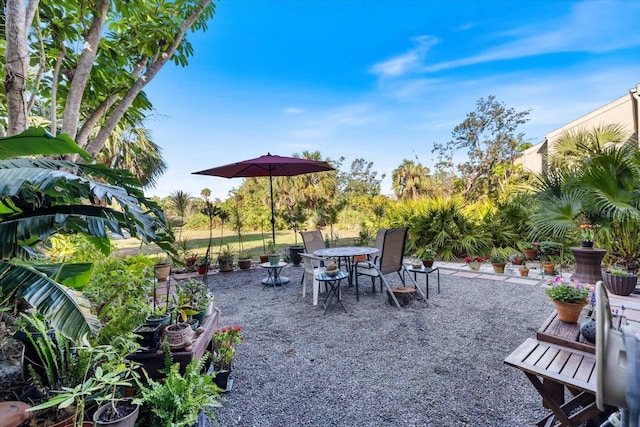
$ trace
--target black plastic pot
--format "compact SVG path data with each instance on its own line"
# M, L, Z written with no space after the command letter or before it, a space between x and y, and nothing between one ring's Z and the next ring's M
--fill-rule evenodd
M289 249L290 254L290 258L294 266L298 266L301 264L302 260L300 253L304 253L305 247L303 246L290 246Z
M146 324L138 327L134 332L138 336L137 341L141 346L148 349L148 351L153 351L154 353L157 349L158 339L161 326L160 324Z

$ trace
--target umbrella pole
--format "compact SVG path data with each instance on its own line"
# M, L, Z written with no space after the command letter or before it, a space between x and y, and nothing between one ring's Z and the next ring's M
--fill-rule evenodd
M275 225L274 208L273 189L272 176L272 172L270 168L269 172L270 184L271 206L271 215L272 235L272 239L274 246L275 244Z

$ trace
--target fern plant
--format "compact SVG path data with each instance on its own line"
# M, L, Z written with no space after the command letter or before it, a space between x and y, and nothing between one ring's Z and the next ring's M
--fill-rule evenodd
M221 406L219 395L220 390L215 384L211 375L201 373L212 354L208 352L198 359L194 359L187 365L184 375L180 373L180 363L173 363L170 350L166 341L163 344L165 357L166 377L161 381L151 380L145 370L146 384L138 383L143 398L134 399L134 403L148 405L156 418L152 425L171 427L181 427L193 425L197 422L199 411L204 410L210 418L215 419L212 408Z

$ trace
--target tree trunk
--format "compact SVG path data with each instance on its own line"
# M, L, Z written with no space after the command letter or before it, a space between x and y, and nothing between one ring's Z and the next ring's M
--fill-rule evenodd
M109 0L98 0L89 30L84 40L84 47L80 56L70 85L65 108L63 122L61 132L68 134L71 138L75 140L79 122L80 110L84 92L97 54L100 40L104 25L110 5Z
M8 118L8 127L7 132L10 137L25 130L27 126L27 105L25 97L26 89L26 77L28 69L29 58L27 50L27 29L26 22L27 12L24 0L6 0L6 38L5 67L5 78L4 82L7 100Z

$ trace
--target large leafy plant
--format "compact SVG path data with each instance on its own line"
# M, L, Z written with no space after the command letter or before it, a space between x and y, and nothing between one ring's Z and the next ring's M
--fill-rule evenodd
M49 237L59 233L83 233L93 236L101 249L108 250L108 232L122 235L126 232L146 243L153 242L169 253L173 253L170 243L174 239L166 224L164 214L157 204L145 198L139 183L129 172L110 169L102 164L87 164L58 160L59 155L76 154L85 160L91 159L72 139L65 135L53 137L41 128L31 128L23 133L0 140L0 288L5 304L20 297L37 309L53 327L76 341L88 334L96 334L100 328L100 323L90 310L90 304L78 292L89 280L92 267L91 263L42 265L33 260L39 246L45 243Z

